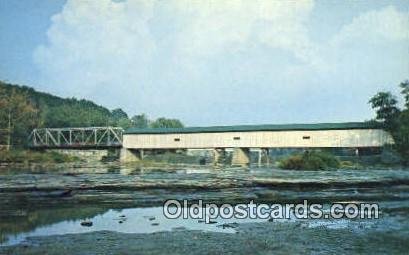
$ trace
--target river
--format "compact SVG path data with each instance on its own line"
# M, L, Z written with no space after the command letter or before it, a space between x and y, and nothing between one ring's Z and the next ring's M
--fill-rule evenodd
M223 246L225 252L238 253L281 253L296 252L311 253L344 252L349 251L363 253L403 253L409 249L409 171L402 169L337 170L327 171L298 171L282 170L269 167L257 167L241 168L159 164L154 166L126 165L115 163L82 163L27 167L20 166L0 168L0 254L42 254L46 251L50 254L99 254L100 249L115 254L120 250L154 254L169 253L184 253L188 251L205 254L219 251L215 247ZM233 204L254 202L270 204L277 203L299 203L306 199L310 203L320 203L327 207L333 203L378 203L380 210L380 219L299 219L293 218L282 220L250 219L215 219L210 225L196 219L168 219L164 217L162 205L168 199L197 201L201 199L205 202L218 204L229 203ZM83 221L92 222L92 226L82 226Z

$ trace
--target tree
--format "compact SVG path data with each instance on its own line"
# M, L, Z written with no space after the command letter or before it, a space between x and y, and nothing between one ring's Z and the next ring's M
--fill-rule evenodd
M405 102L405 109L400 113L399 118L399 123L398 127L394 133L395 142L396 150L400 153L402 158L405 165L409 165L409 79L399 84L402 89L401 94L403 95Z
M114 121L115 122L116 122L121 119L125 118L128 119L128 117L127 113L120 108L119 108L112 110L111 114Z
M400 86L402 89L401 93L404 97L405 101L405 105L406 109L409 109L409 80L407 80L403 82L400 85Z
M371 104L372 108L376 109L376 120L384 122L386 129L390 132L394 139L394 147L401 157L403 165L409 165L409 81L406 81L399 84L402 89L401 93L405 100L405 110L400 110L397 106L397 99L389 92L380 92L369 100L370 105Z
M125 111L119 108L112 110L112 111L89 100L72 98L61 98L47 93L39 92L29 87L9 84L0 80L0 140L0 144L6 144L8 139L8 109L10 109L10 125L13 129L12 139L13 144L23 145L27 142L27 138L32 128L43 127L57 128L66 127L78 127L105 126L109 125L120 126L126 129L132 126L143 128L158 127L183 127L183 125L179 120L160 118L152 124L145 114L138 115L130 119Z
M152 121L151 127L154 128L183 128L184 126L180 120L176 119L169 119L162 117L160 118L159 118L153 122Z
M113 110L112 109L111 116L112 116L111 125L119 126L123 128L123 129L127 129L131 127L132 127L132 122L128 117L127 113L120 108L118 108Z
M122 118L118 120L116 125L120 127L121 127L126 130L127 129L131 128L133 125L132 121L130 119L126 118Z
M389 92L379 92L369 100L370 105L371 103L372 108L376 110L376 120L384 122L387 129L390 130L396 128L397 123L400 111L397 106L398 100Z
M6 129L8 134L7 141L8 148L13 144L19 143L20 144L24 143L27 135L33 127L35 127L38 121L37 114L37 110L30 100L28 98L26 94L18 93L14 90L11 90L9 93L2 88L0 91L0 121L1 129Z
M148 128L149 126L149 120L146 114L139 114L141 115L136 115L131 118L132 122L134 127L139 128Z
M398 151L405 165L408 165L409 161L409 110L407 109L403 111L402 112L399 117L399 125L397 129L392 132L393 138L394 136L395 146L396 150Z

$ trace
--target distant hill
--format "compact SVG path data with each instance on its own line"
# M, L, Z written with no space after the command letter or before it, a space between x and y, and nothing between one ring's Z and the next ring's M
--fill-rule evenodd
M170 119L162 117L155 120L150 120L146 114L135 115L131 119L126 112L119 108L110 110L89 100L72 98L63 98L47 93L37 91L30 87L10 84L0 81L0 146L7 144L19 146L26 144L28 135L33 128L50 127L75 127L108 126L117 126L126 129L133 127L138 128L178 128L183 127L183 123L177 119Z
M115 124L115 116L110 110L91 101L82 99L70 98L63 98L46 93L37 91L32 88L25 86L21 86L12 84L8 84L0 81L0 90L4 90L6 94L10 93L11 94L13 90L17 93L25 94L38 110L38 115L40 119L40 125L44 127L72 127L95 126L103 126Z

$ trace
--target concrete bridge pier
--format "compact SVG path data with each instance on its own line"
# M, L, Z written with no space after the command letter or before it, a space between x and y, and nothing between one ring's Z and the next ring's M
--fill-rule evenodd
M144 151L142 150L138 150L123 148L121 148L120 153L120 161L125 163L128 162L136 162L142 160L144 156Z
M258 166L260 167L263 163L268 166L269 166L270 162L269 153L269 149L267 148L260 148L258 152Z
M269 153L269 149L267 148L260 148L256 150L257 154L257 163L258 167L260 167L264 164L268 166L269 166L270 162Z
M267 148L258 148L254 150L257 154L257 163L258 167L260 167L264 164L268 166L269 166L270 162L269 155L269 149Z
M268 148L264 148L266 149L262 149L263 151L264 156L265 154L266 162L266 166L269 166L270 164L270 155L269 151L270 152Z
M245 166L249 164L250 162L250 153L248 148L234 148L231 164L233 166Z
M264 153L264 149L260 149L262 148L258 149L257 154L257 163L258 167L261 167L262 164L262 160L265 152Z
M225 159L225 149L214 149L212 150L213 156L213 164L216 165L220 163L220 161Z
M213 149L212 154L213 152L213 165L217 165L219 161L220 157L220 153L217 149Z

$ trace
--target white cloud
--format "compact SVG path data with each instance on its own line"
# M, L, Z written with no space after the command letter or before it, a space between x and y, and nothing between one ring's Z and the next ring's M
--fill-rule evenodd
M139 63L149 64L155 50L155 44L145 23L152 18L152 10L151 1L141 1L117 2L111 2L110 0L92 1L73 0L67 2L62 12L52 17L52 25L48 32L48 44L39 46L34 53L34 57L41 70L46 84L58 91L57 86L62 86L61 91L69 91L86 95L94 92L102 86L114 86L126 82L134 84L145 75L145 70L138 69Z
M215 58L224 57L226 52L233 54L239 51L246 51L250 45L259 45L269 48L284 50L300 61L307 64L317 62L314 47L307 34L306 22L314 4L312 0L298 1L270 1L266 0L250 1L245 0L205 1L176 0L172 1L118 1L104 0L98 1L68 0L61 13L52 17L52 24L47 33L48 43L37 48L33 55L42 75L42 82L48 90L61 95L65 94L96 99L108 97L102 93L125 98L124 105L133 103L135 108L151 105L158 108L162 99L155 102L159 90L171 97L177 88L181 91L186 88L187 81L181 85L180 80L184 77L193 79L190 86L201 86L198 81L206 79L208 67ZM134 95L138 99L134 100L130 95Z
M344 26L338 34L333 39L333 44L339 44L348 43L364 39L368 41L374 40L407 41L409 40L409 13L400 12L393 6L389 6L382 9L370 11L362 14L354 18L350 24Z
M351 84L359 84L363 87L395 77L400 79L409 72L401 69L403 65L395 56L403 51L389 42L398 42L401 47L409 44L408 31L408 14L389 7L360 14L349 23L344 25L333 38L320 44L313 41L309 33L313 28L309 22L315 6L314 0L288 1L209 0L205 1L177 0L158 1L146 0L110 1L68 0L62 11L52 18L52 24L47 33L48 42L35 50L34 58L40 70L45 89L61 95L87 97L110 107L123 107L132 113L145 112L156 116L161 115L179 117L191 123L210 124L217 120L220 124L228 122L235 115L230 111L237 111L242 118L256 118L249 122L296 122L300 120L286 120L300 115L299 111L322 112L322 116L327 117L332 108L311 105L323 93L329 97L333 94L335 108L344 103L341 96L348 88L350 93L358 92L365 96L361 90L351 88ZM374 63L380 59L385 63L382 68L388 72L380 72ZM375 45L369 51L367 46L374 41L380 42L382 47ZM203 115L190 113L200 109ZM278 116L274 121L268 120L269 116ZM202 116L216 120L201 120ZM292 108L286 104L293 104Z
M198 58L220 53L227 50L244 49L250 44L261 43L274 48L283 49L293 53L296 58L306 61L315 57L312 43L308 39L305 22L313 6L313 2L309 0L301 1L224 1L191 1L187 0L163 1L133 1L113 2L109 0L91 1L72 0L67 2L62 12L52 17L52 25L48 32L49 44L38 47L35 53L35 58L48 83L59 84L64 81L59 80L61 74L70 73L74 92L77 84L83 88L92 84L111 83L120 76L136 78L135 73L142 72L138 68L146 68L152 61L156 47L160 44L167 50L173 52L173 57L179 59L179 63L186 61L188 66L192 63L184 58ZM160 38L152 38L152 30L160 29L151 24L160 17L154 17L154 11L164 7L168 11L162 14L170 16L172 21L181 25ZM85 77L90 84L79 84ZM166 26L170 24L158 24ZM167 42L161 44L161 40Z
M297 1L271 1L263 0L251 1L243 0L239 1L235 0L217 1L193 1L185 0L183 1L174 1L175 5L175 15L179 15L183 16L188 20L178 38L178 43L184 53L195 56L195 55L218 54L224 50L241 49L246 47L250 44L262 43L270 47L287 50L293 53L297 58L306 61L313 57L313 46L308 37L307 32L306 22L314 5L313 0Z

